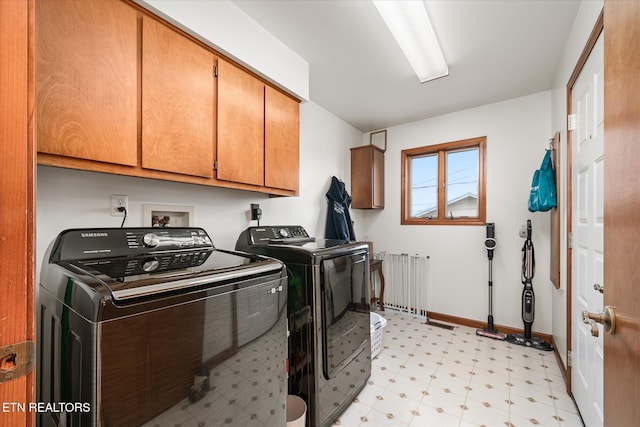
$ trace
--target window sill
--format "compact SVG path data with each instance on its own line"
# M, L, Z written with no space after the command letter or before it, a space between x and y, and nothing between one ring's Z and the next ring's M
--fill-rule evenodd
M479 225L483 226L486 225L484 219L480 218L469 218L447 219L427 219L410 218L401 220L401 225Z

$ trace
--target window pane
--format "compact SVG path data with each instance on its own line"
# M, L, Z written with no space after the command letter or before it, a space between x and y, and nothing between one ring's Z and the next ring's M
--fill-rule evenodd
M401 225L475 225L484 224L486 217L486 210L484 169L486 142L486 136L402 150L402 184Z
M411 217L428 218L437 218L437 205L438 197L437 193L438 179L438 170L437 172L438 163L437 154L427 156L415 157L411 159L411 190L410 195Z
M479 152L478 148L464 150L451 152L447 152L446 169L446 209L445 214L447 218L474 217L479 217L478 203L479 185Z

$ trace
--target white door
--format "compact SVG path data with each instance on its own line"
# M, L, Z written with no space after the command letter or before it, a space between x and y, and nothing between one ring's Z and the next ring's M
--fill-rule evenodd
M604 286L603 279L604 254L603 247L604 225L603 181L604 167L604 138L603 123L604 113L603 56L603 35L601 34L572 89L572 110L576 117L576 127L572 135L572 226L573 230L572 259L572 390L579 410L587 427L598 427L603 425L603 394L604 332L602 326L597 325L599 337L592 337L590 325L583 322L582 311L598 313L603 311L603 295L593 285Z

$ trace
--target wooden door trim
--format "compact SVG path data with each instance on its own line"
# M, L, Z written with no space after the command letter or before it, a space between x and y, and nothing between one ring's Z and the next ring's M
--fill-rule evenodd
M0 99L0 131L3 148L0 158L0 180L3 184L0 200L2 211L0 218L0 261L2 276L0 287L0 319L0 346L26 341L35 341L35 226L35 168L34 109L35 102L34 33L35 2L28 0L0 2L0 37L3 41L0 45L0 79L3 83L3 93ZM20 403L26 406L35 400L35 375L33 371L28 375L0 384L0 401ZM36 414L26 411L16 410L2 415L0 426L19 425L34 426Z
M560 273L560 247L561 243L560 234L560 205L550 211L550 248L550 280L555 288L559 289L561 284ZM551 140L550 145L552 152L552 163L554 167L554 174L556 186L556 194L560 177L560 157L561 151L560 138L560 132L556 132Z
M572 104L572 91L576 81L582 70L598 39L604 28L604 8L600 13L590 35L576 64L567 84L567 106L566 104L567 117L573 113ZM566 299L566 329L567 343L566 347L568 352L572 351L572 248L567 245L567 261L566 280L567 284ZM567 236L573 231L572 222L572 194L573 190L572 185L572 136L571 131L567 130L566 146L567 152L567 175L566 210ZM571 385L572 379L572 369L567 362L567 366L564 370L567 392L572 395Z

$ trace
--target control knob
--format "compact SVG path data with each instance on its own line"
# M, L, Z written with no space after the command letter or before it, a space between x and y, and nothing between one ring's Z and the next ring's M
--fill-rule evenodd
M285 228L280 228L278 232L281 238L286 238L290 237L290 235L289 231Z
M160 240L158 236L156 234L152 233L148 233L143 236L143 237L142 241L145 247L154 248L159 244Z
M142 268L145 272L152 272L156 270L159 266L159 261L157 258L153 257L154 258L147 258L143 260L141 264Z

